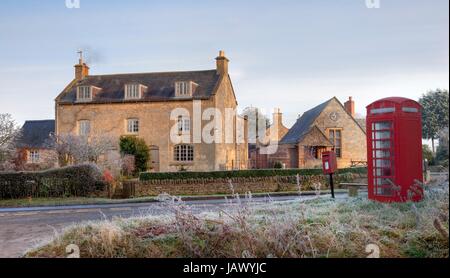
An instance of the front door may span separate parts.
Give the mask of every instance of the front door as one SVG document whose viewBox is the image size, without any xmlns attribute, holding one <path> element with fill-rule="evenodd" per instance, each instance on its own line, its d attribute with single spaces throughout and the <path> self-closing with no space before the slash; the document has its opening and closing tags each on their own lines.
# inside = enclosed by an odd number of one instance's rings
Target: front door
<svg viewBox="0 0 450 278">
<path fill-rule="evenodd" d="M 159 148 L 156 146 L 152 146 L 150 149 L 150 167 L 152 172 L 159 172 L 160 170 L 160 163 L 159 152 Z"/>
</svg>

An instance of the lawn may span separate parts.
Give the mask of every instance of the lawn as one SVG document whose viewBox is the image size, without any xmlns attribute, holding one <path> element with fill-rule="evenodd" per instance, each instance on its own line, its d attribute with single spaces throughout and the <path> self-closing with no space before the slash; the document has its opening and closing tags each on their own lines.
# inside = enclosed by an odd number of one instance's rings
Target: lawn
<svg viewBox="0 0 450 278">
<path fill-rule="evenodd" d="M 27 253 L 26 257 L 65 257 L 67 245 L 74 244 L 79 245 L 81 257 L 138 257 L 155 258 L 162 257 L 215 258 L 268 257 L 291 258 L 364 257 L 370 256 L 371 249 L 383 257 L 449 257 L 448 231 L 449 225 L 449 188 L 447 183 L 427 187 L 425 200 L 421 203 L 391 204 L 382 204 L 369 201 L 364 197 L 333 200 L 323 197 L 307 201 L 276 202 L 267 204 L 246 203 L 231 205 L 216 213 L 195 214 L 182 202 L 165 202 L 166 209 L 172 212 L 172 216 L 162 218 L 147 216 L 129 219 L 117 219 L 110 221 L 93 222 L 69 228 L 50 243 Z"/>
</svg>

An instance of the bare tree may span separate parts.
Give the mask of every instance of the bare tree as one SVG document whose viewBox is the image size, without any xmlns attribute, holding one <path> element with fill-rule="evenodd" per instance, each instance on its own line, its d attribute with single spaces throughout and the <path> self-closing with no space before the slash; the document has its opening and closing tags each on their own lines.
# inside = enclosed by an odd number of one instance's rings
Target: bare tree
<svg viewBox="0 0 450 278">
<path fill-rule="evenodd" d="M 254 144 L 258 141 L 261 143 L 265 141 L 266 134 L 266 130 L 270 125 L 270 120 L 263 113 L 260 108 L 252 107 L 246 107 L 241 115 L 243 117 L 247 117 L 248 121 L 248 133 L 249 143 Z"/>
<path fill-rule="evenodd" d="M 19 128 L 14 120 L 10 114 L 0 114 L 0 164 L 10 159 L 14 155 L 15 151 L 15 144 L 21 133 Z"/>
<path fill-rule="evenodd" d="M 97 163 L 100 157 L 106 155 L 107 152 L 117 148 L 117 140 L 111 136 L 105 135 L 95 135 L 88 137 L 69 134 L 64 134 L 60 135 L 53 135 L 47 145 L 55 150 L 58 156 L 60 166 L 81 164 L 91 162 Z"/>
</svg>

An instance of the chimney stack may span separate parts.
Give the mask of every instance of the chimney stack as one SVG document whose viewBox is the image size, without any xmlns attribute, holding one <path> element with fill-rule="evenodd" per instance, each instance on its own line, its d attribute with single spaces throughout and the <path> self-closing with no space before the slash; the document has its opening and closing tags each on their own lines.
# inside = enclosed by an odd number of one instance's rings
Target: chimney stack
<svg viewBox="0 0 450 278">
<path fill-rule="evenodd" d="M 348 101 L 346 102 L 345 102 L 344 106 L 347 112 L 353 117 L 355 117 L 355 103 L 352 98 L 351 96 L 350 96 Z"/>
<path fill-rule="evenodd" d="M 280 108 L 275 108 L 273 115 L 273 124 L 277 126 L 279 129 L 282 125 L 282 115 L 283 115 Z"/>
<path fill-rule="evenodd" d="M 83 79 L 85 77 L 89 75 L 89 66 L 85 63 L 84 63 L 82 55 L 82 51 L 79 51 L 80 56 L 79 63 L 74 66 L 75 68 L 75 79 L 79 81 Z"/>
<path fill-rule="evenodd" d="M 227 75 L 228 73 L 228 66 L 229 60 L 225 57 L 225 53 L 222 49 L 219 53 L 219 55 L 216 59 L 217 73 L 219 75 Z"/>
</svg>

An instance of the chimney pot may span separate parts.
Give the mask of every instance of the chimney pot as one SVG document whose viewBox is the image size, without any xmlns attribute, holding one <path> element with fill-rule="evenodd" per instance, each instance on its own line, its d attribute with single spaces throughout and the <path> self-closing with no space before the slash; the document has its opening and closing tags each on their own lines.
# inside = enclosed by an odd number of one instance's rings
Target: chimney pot
<svg viewBox="0 0 450 278">
<path fill-rule="evenodd" d="M 283 115 L 280 108 L 276 108 L 274 109 L 273 118 L 273 124 L 277 124 L 279 126 L 283 125 L 282 124 L 282 115 Z"/>
<path fill-rule="evenodd" d="M 226 58 L 225 53 L 222 49 L 220 52 L 219 50 L 219 55 L 216 59 L 216 70 L 218 75 L 227 75 L 228 73 L 228 66 L 229 60 Z"/>
<path fill-rule="evenodd" d="M 83 79 L 85 77 L 89 75 L 89 67 L 83 60 L 83 51 L 81 50 L 80 49 L 77 53 L 80 55 L 78 64 L 74 66 L 75 68 L 75 79 L 79 81 Z"/>
<path fill-rule="evenodd" d="M 353 117 L 355 117 L 355 102 L 354 102 L 352 97 L 350 96 L 348 101 L 346 102 L 345 102 L 344 106 L 346 111 Z"/>
<path fill-rule="evenodd" d="M 82 60 L 79 61 L 81 62 L 74 66 L 75 68 L 75 79 L 79 81 L 83 79 L 85 77 L 89 75 L 89 69 L 90 69 L 88 65 L 87 64 L 82 62 Z"/>
</svg>

